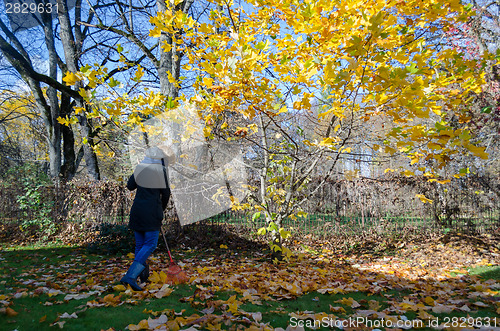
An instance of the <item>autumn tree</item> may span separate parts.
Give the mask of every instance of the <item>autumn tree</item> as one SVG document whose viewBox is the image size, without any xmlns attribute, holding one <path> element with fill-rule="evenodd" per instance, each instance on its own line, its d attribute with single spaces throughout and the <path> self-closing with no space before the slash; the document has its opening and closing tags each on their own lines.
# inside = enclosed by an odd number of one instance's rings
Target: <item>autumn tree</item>
<svg viewBox="0 0 500 331">
<path fill-rule="evenodd" d="M 454 49 L 433 47 L 426 42 L 426 35 L 438 30 L 447 31 L 470 17 L 470 11 L 457 0 L 440 3 L 416 1 L 403 2 L 397 1 L 344 2 L 318 1 L 285 1 L 278 3 L 262 0 L 256 0 L 239 7 L 216 1 L 224 10 L 211 12 L 212 22 L 194 22 L 181 12 L 171 11 L 156 18 L 154 32 L 174 33 L 176 28 L 186 31 L 181 46 L 190 60 L 186 68 L 200 73 L 195 85 L 196 95 L 188 101 L 196 104 L 209 126 L 214 120 L 235 113 L 247 120 L 246 126 L 237 128 L 226 125 L 233 138 L 252 139 L 261 156 L 259 166 L 260 187 L 256 188 L 256 200 L 251 202 L 252 207 L 263 213 L 278 245 L 283 237 L 283 219 L 300 214 L 300 191 L 318 166 L 328 160 L 332 165 L 321 174 L 325 179 L 331 176 L 335 163 L 342 153 L 350 152 L 348 145 L 355 135 L 356 125 L 361 120 L 368 126 L 376 122 L 386 123 L 385 129 L 377 133 L 371 143 L 373 149 L 390 154 L 403 153 L 417 169 L 404 171 L 406 175 L 421 174 L 438 181 L 439 171 L 457 154 L 471 154 L 486 158 L 485 148 L 474 144 L 471 139 L 474 133 L 470 127 L 454 128 L 449 118 L 453 116 L 467 122 L 466 111 L 460 106 L 468 103 L 472 93 L 480 93 L 485 75 L 475 73 L 474 68 L 482 64 L 473 59 L 465 59 Z M 326 90 L 328 97 L 317 117 L 324 127 L 315 140 L 290 132 L 298 130 L 286 119 L 300 112 L 307 113 Z M 375 140 L 383 141 L 374 145 Z"/>
<path fill-rule="evenodd" d="M 61 176 L 66 179 L 73 177 L 76 171 L 80 159 L 84 158 L 87 171 L 92 178 L 98 179 L 100 175 L 95 152 L 95 139 L 96 133 L 84 112 L 74 111 L 84 108 L 81 86 L 70 87 L 60 78 L 68 72 L 77 72 L 82 64 L 82 56 L 90 52 L 94 46 L 88 40 L 92 31 L 75 22 L 92 21 L 94 15 L 90 12 L 85 13 L 81 1 L 77 1 L 74 14 L 70 15 L 69 3 L 64 0 L 60 0 L 50 5 L 57 6 L 57 15 L 53 15 L 48 11 L 42 11 L 38 14 L 27 14 L 26 20 L 30 19 L 35 22 L 35 26 L 23 26 L 22 22 L 17 24 L 0 21 L 0 49 L 4 57 L 15 70 L 20 79 L 29 87 L 44 122 L 49 152 L 50 168 L 50 175 L 54 177 Z M 75 114 L 76 122 L 72 123 L 75 127 L 69 126 L 61 126 L 59 118 L 66 118 Z M 74 128 L 78 128 L 84 142 L 80 147 L 80 151 L 74 151 L 77 145 Z M 37 62 L 39 58 L 46 58 L 48 67 L 45 72 Z M 5 81 L 13 81 L 12 75 Z"/>
<path fill-rule="evenodd" d="M 35 163 L 40 170 L 46 162 L 46 153 L 45 138 L 42 121 L 30 96 L 12 92 L 4 89 L 0 94 L 0 164 L 2 168 L 0 174 L 3 176 L 10 168 L 24 165 L 26 161 L 31 163 Z"/>
</svg>

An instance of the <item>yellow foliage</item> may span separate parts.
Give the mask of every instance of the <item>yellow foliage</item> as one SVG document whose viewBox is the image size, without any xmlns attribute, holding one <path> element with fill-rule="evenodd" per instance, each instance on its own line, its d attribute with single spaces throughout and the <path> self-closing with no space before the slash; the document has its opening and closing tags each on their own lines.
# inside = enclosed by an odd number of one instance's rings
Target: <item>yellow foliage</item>
<svg viewBox="0 0 500 331">
<path fill-rule="evenodd" d="M 426 198 L 425 195 L 421 194 L 416 194 L 416 198 L 417 197 L 424 203 L 432 203 L 433 201 L 433 200 Z"/>
<path fill-rule="evenodd" d="M 80 74 L 76 74 L 68 71 L 64 77 L 63 76 L 63 80 L 67 85 L 71 86 L 74 85 L 78 82 L 82 80 L 82 76 Z"/>
</svg>

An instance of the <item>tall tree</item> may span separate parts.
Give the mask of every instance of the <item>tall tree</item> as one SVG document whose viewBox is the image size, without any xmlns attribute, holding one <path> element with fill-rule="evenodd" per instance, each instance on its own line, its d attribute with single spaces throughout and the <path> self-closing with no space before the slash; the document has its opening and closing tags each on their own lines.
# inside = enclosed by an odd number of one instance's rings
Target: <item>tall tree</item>
<svg viewBox="0 0 500 331">
<path fill-rule="evenodd" d="M 45 124 L 49 149 L 50 169 L 50 176 L 55 177 L 61 176 L 64 180 L 74 176 L 80 159 L 75 152 L 75 137 L 72 127 L 60 125 L 58 118 L 68 116 L 73 113 L 75 106 L 83 106 L 83 98 L 78 92 L 65 84 L 60 79 L 58 73 L 75 72 L 79 69 L 79 64 L 83 52 L 82 48 L 88 31 L 70 20 L 66 0 L 57 0 L 58 12 L 57 19 L 61 31 L 54 30 L 54 18 L 49 12 L 43 11 L 37 15 L 33 15 L 33 19 L 38 23 L 39 27 L 35 27 L 30 30 L 30 41 L 26 32 L 22 30 L 22 25 L 16 30 L 11 30 L 5 22 L 0 20 L 0 27 L 3 33 L 0 37 L 0 50 L 4 56 L 19 74 L 32 92 Z M 80 116 L 80 126 L 83 137 L 89 144 L 84 144 L 79 154 L 85 156 L 87 170 L 91 177 L 98 179 L 99 173 L 96 156 L 92 148 L 94 140 L 92 129 L 85 116 Z M 36 39 L 43 41 L 48 67 L 47 72 L 43 72 L 33 62 L 34 55 L 30 45 Z M 81 21 L 82 13 L 81 1 L 77 1 L 74 18 Z M 62 45 L 64 52 L 64 57 L 58 54 L 58 45 Z M 88 14 L 88 19 L 92 20 L 92 15 Z M 40 0 L 36 4 L 43 4 Z"/>
</svg>

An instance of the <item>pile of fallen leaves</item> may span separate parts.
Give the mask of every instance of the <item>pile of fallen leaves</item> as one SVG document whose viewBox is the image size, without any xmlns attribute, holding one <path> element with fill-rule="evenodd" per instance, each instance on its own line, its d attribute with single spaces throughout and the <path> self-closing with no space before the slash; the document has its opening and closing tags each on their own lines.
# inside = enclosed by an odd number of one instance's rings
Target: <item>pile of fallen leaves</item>
<svg viewBox="0 0 500 331">
<path fill-rule="evenodd" d="M 397 256 L 407 260 L 414 266 L 419 265 L 425 266 L 428 268 L 447 268 L 447 269 L 472 267 L 478 265 L 484 265 L 491 264 L 496 265 L 500 264 L 500 235 L 496 234 L 470 235 L 458 233 L 451 233 L 427 240 L 422 240 L 418 243 L 411 243 L 402 245 L 396 252 Z"/>
<path fill-rule="evenodd" d="M 146 317 L 127 326 L 129 330 L 155 329 L 162 330 L 214 330 L 222 327 L 233 329 L 266 330 L 281 329 L 265 318 L 267 314 L 276 314 L 304 321 L 344 321 L 350 318 L 368 320 L 404 321 L 413 318 L 429 322 L 445 314 L 462 313 L 472 315 L 480 311 L 490 314 L 500 314 L 499 282 L 468 275 L 465 268 L 479 265 L 498 264 L 498 238 L 490 236 L 472 237 L 454 234 L 423 242 L 419 245 L 412 243 L 398 243 L 399 247 L 393 256 L 375 256 L 365 253 L 345 255 L 328 248 L 328 243 L 316 243 L 314 250 L 303 244 L 297 246 L 296 256 L 289 263 L 273 264 L 265 253 L 247 250 L 237 245 L 232 250 L 223 244 L 217 248 L 201 249 L 187 246 L 191 241 L 180 243 L 176 253 L 179 258 L 179 265 L 188 273 L 192 294 L 179 299 L 198 311 L 192 315 L 173 307 L 157 311 L 145 311 Z M 105 257 L 100 262 L 89 262 L 82 251 L 75 251 L 69 263 L 30 265 L 16 280 L 11 292 L 0 295 L 0 313 L 16 319 L 16 300 L 28 296 L 46 298 L 38 304 L 47 306 L 62 305 L 74 299 L 83 302 L 73 311 L 62 311 L 56 320 L 46 321 L 43 317 L 40 322 L 63 328 L 65 324 L 85 316 L 85 312 L 91 309 L 124 305 L 134 305 L 141 301 L 167 298 L 178 289 L 169 284 L 166 272 L 169 262 L 165 253 L 156 253 L 151 259 L 152 273 L 144 291 L 136 292 L 119 284 L 119 280 L 134 256 Z M 295 300 L 313 294 L 310 309 L 290 311 L 278 305 L 265 313 L 248 308 Z M 327 310 L 315 310 L 313 302 L 327 299 L 329 303 Z M 355 300 L 352 295 L 363 293 L 368 299 Z M 362 324 L 350 329 L 371 329 Z M 82 275 L 74 272 L 83 266 L 85 271 Z M 228 298 L 221 299 L 222 293 L 231 293 Z M 459 269 L 461 274 L 450 273 Z M 383 299 L 369 299 L 376 296 Z"/>
</svg>

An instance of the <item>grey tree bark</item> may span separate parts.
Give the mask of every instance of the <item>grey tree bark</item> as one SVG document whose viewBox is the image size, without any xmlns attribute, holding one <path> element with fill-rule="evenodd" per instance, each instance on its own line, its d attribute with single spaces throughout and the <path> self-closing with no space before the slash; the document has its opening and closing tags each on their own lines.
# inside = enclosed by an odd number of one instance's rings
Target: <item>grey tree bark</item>
<svg viewBox="0 0 500 331">
<path fill-rule="evenodd" d="M 75 33 L 74 35 L 70 19 L 66 0 L 57 0 L 58 8 L 58 17 L 60 25 L 60 35 L 66 61 L 68 71 L 73 72 L 79 71 L 78 62 L 81 54 L 83 41 L 82 39 L 81 26 L 79 25 L 74 25 Z M 97 156 L 93 148 L 96 145 L 94 140 L 95 136 L 92 129 L 90 121 L 83 115 L 78 116 L 82 137 L 88 142 L 83 145 L 84 157 L 88 174 L 92 178 L 98 180 L 100 179 L 100 174 L 98 164 Z M 75 100 L 77 107 L 85 107 L 84 101 L 80 98 Z M 79 90 L 82 86 L 77 84 L 74 89 Z M 78 12 L 82 8 L 77 6 L 74 11 Z M 76 42 L 75 35 L 78 37 L 79 42 Z M 75 15 L 78 17 L 81 15 L 77 14 Z"/>
</svg>

